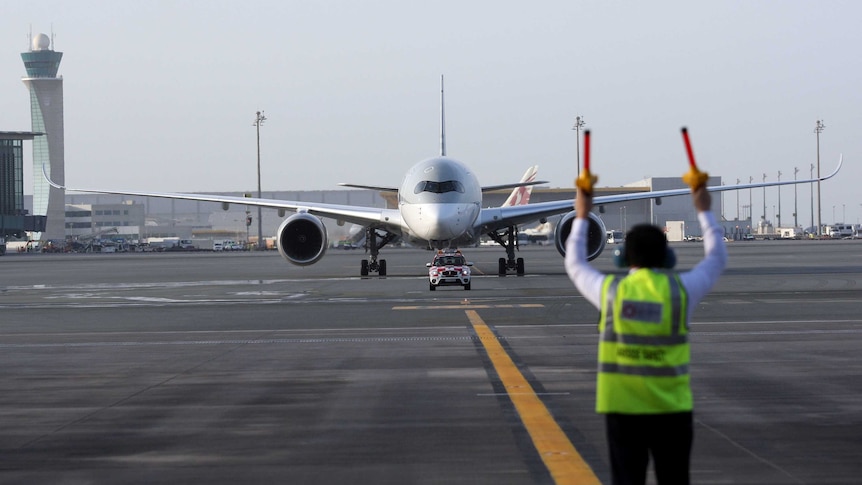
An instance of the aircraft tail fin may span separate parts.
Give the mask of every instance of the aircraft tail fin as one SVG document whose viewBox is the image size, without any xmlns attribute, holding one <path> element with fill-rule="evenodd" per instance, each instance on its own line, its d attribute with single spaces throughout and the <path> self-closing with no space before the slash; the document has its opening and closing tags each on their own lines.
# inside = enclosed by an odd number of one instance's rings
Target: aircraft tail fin
<svg viewBox="0 0 862 485">
<path fill-rule="evenodd" d="M 514 188 L 510 195 L 502 205 L 503 207 L 521 205 L 525 205 L 529 203 L 533 185 L 522 185 Z M 538 169 L 538 165 L 535 165 L 528 168 L 521 179 L 520 183 L 530 183 L 535 181 Z"/>
</svg>

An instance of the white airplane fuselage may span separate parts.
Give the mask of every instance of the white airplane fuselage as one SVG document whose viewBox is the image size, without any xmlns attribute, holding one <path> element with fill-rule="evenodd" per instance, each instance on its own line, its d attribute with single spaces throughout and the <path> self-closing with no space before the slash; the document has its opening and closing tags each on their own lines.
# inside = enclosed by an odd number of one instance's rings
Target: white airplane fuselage
<svg viewBox="0 0 862 485">
<path fill-rule="evenodd" d="M 468 167 L 454 159 L 446 157 L 436 157 L 419 162 L 408 170 L 398 192 L 398 203 L 403 225 L 403 234 L 410 243 L 416 245 L 427 245 L 434 248 L 445 248 L 475 242 L 478 235 L 474 233 L 475 224 L 481 211 L 482 191 L 476 176 Z"/>
</svg>

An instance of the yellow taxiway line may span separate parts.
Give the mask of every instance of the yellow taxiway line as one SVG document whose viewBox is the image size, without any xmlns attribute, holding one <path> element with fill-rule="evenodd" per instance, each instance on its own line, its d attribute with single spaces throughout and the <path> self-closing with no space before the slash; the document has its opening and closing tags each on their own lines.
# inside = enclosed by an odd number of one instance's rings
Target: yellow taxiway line
<svg viewBox="0 0 862 485">
<path fill-rule="evenodd" d="M 599 479 L 577 451 L 510 357 L 491 330 L 474 309 L 468 309 L 466 313 L 480 341 L 484 347 L 502 383 L 507 390 L 518 390 L 508 394 L 520 418 L 528 432 L 540 456 L 556 484 L 601 485 Z"/>
</svg>

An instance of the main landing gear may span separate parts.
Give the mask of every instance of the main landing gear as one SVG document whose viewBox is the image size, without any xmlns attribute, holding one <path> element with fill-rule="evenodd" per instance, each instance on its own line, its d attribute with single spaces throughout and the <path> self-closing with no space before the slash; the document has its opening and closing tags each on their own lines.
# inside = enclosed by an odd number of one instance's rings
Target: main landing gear
<svg viewBox="0 0 862 485">
<path fill-rule="evenodd" d="M 518 246 L 517 239 L 517 228 L 514 226 L 510 226 L 502 233 L 495 231 L 488 234 L 489 237 L 506 249 L 507 257 L 498 259 L 498 276 L 506 276 L 509 271 L 514 271 L 519 276 L 523 276 L 525 272 L 524 258 L 515 258 L 515 250 Z"/>
<path fill-rule="evenodd" d="M 386 276 L 387 272 L 386 259 L 378 259 L 379 249 L 381 248 L 396 238 L 396 235 L 387 232 L 381 237 L 377 232 L 375 228 L 369 227 L 366 230 L 366 250 L 370 252 L 370 259 L 361 259 L 360 276 L 367 276 L 371 273 L 376 273 L 380 276 Z"/>
</svg>

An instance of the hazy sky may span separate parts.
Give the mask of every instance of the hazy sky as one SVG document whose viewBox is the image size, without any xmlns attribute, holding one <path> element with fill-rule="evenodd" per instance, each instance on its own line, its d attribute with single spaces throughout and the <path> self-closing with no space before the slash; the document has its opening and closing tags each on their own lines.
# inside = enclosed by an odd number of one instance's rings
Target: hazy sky
<svg viewBox="0 0 862 485">
<path fill-rule="evenodd" d="M 59 73 L 64 77 L 66 183 L 72 186 L 169 191 L 253 190 L 256 186 L 255 112 L 263 109 L 268 119 L 261 129 L 263 190 L 333 189 L 341 182 L 398 186 L 407 167 L 439 151 L 439 78 L 446 75 L 447 153 L 471 166 L 485 185 L 516 181 L 530 164 L 539 164 L 539 176 L 555 187 L 571 187 L 576 168 L 575 116 L 582 115 L 593 134 L 593 169 L 603 185 L 622 185 L 649 176 L 678 176 L 687 164 L 679 128 L 688 125 L 700 167 L 732 184 L 737 179 L 792 179 L 795 166 L 805 178 L 816 159 L 815 120 L 823 119 L 826 127 L 821 136 L 821 172 L 830 173 L 842 152 L 846 162 L 838 179 L 823 184 L 822 222 L 845 218 L 855 224 L 862 218 L 862 66 L 860 62 L 862 2 L 854 1 L 519 1 L 452 1 L 414 2 L 399 0 L 325 1 L 62 1 L 4 2 L 0 33 L 0 131 L 30 130 L 29 96 L 20 79 L 26 74 L 19 54 L 29 49 L 28 33 L 55 32 L 55 49 L 64 53 Z M 809 225 L 809 186 L 799 186 L 798 197 L 800 224 Z M 781 189 L 783 221 L 791 220 L 794 190 Z M 767 189 L 767 216 L 773 220 L 778 194 Z M 736 198 L 725 197 L 725 213 L 736 216 Z M 761 191 L 754 191 L 755 219 L 762 211 Z M 32 174 L 28 164 L 24 190 L 32 194 Z"/>
</svg>

